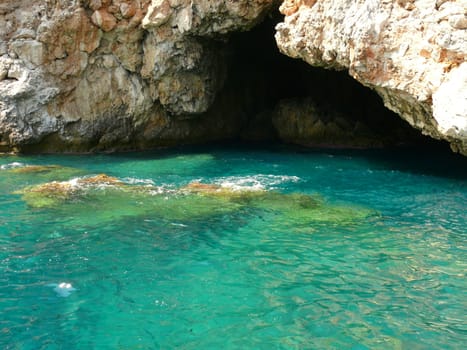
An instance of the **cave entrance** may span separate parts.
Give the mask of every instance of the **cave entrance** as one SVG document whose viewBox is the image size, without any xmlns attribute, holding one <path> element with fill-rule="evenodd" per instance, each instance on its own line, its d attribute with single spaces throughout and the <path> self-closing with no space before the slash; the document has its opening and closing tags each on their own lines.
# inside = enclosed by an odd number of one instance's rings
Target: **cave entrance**
<svg viewBox="0 0 467 350">
<path fill-rule="evenodd" d="M 238 139 L 252 141 L 280 141 L 308 146 L 343 147 L 355 147 L 360 148 L 420 144 L 428 139 L 412 128 L 396 114 L 385 108 L 380 98 L 376 93 L 353 80 L 346 71 L 333 71 L 312 67 L 303 61 L 290 58 L 280 53 L 274 40 L 275 26 L 283 17 L 278 13 L 268 17 L 260 24 L 248 32 L 233 34 L 229 39 L 229 69 L 224 91 L 237 94 L 236 101 L 237 118 L 241 121 L 238 134 Z"/>
</svg>

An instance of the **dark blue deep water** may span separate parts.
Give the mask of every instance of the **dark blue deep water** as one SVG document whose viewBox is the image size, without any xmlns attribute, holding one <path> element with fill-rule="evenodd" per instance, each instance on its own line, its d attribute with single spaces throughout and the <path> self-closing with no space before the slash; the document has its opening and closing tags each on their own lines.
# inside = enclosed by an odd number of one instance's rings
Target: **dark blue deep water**
<svg viewBox="0 0 467 350">
<path fill-rule="evenodd" d="M 0 349 L 426 349 L 467 349 L 467 214 L 467 159 L 439 151 L 307 151 L 296 149 L 241 149 L 219 148 L 132 154 L 83 156 L 1 156 L 0 163 Z M 81 180 L 105 173 L 119 183 L 86 184 Z M 68 188 L 64 194 L 40 185 L 46 183 Z M 208 193 L 186 190 L 192 184 L 206 186 Z M 30 165 L 52 165 L 56 167 L 34 168 Z"/>
</svg>

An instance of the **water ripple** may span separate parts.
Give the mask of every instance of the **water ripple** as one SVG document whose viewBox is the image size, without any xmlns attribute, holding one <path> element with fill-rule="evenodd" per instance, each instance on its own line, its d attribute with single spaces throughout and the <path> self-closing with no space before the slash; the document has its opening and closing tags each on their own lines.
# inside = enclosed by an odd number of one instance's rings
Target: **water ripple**
<svg viewBox="0 0 467 350">
<path fill-rule="evenodd" d="M 251 188 L 258 187 L 291 193 L 320 193 L 332 203 L 354 203 L 376 209 L 381 213 L 356 223 L 316 223 L 310 221 L 297 225 L 274 211 L 246 208 L 190 220 L 178 220 L 143 211 L 138 215 L 116 215 L 103 223 L 90 222 L 94 212 L 101 210 L 108 200 L 119 211 L 115 197 L 107 196 L 69 211 L 28 208 L 12 191 L 18 186 L 18 179 L 0 178 L 0 247 L 0 347 L 5 349 L 118 348 L 171 349 L 241 348 L 250 349 L 463 349 L 466 342 L 466 219 L 465 215 L 466 187 L 462 181 L 414 174 L 353 157 L 300 154 L 267 154 L 263 156 L 223 153 L 217 156 L 203 153 L 191 159 L 189 155 L 144 161 L 130 156 L 86 158 L 87 173 L 99 173 L 104 168 L 129 184 L 174 189 L 201 178 L 204 182 Z M 67 282 L 75 290 L 64 297 L 54 289 Z M 71 162 L 60 159 L 48 159 L 48 163 Z M 120 196 L 119 200 L 132 201 L 130 197 Z M 143 198 L 136 205 L 146 206 Z M 27 181 L 37 183 L 31 176 Z"/>
</svg>

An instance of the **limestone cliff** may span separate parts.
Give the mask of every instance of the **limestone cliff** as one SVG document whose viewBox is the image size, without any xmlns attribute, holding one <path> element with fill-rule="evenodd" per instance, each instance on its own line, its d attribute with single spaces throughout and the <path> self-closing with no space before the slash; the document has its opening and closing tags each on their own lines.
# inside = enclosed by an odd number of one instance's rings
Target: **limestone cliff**
<svg viewBox="0 0 467 350">
<path fill-rule="evenodd" d="M 193 123 L 190 119 L 206 111 L 223 85 L 225 76 L 224 41 L 228 32 L 248 30 L 262 19 L 272 6 L 273 0 L 238 1 L 144 0 L 41 0 L 33 3 L 23 0 L 3 0 L 0 6 L 0 150 L 20 149 L 54 151 L 75 151 L 141 148 L 200 139 L 214 139 L 228 136 L 234 128 L 235 118 L 215 118 L 215 112 L 205 114 Z"/>
<path fill-rule="evenodd" d="M 87 151 L 137 149 L 235 137 L 251 127 L 246 133 L 255 137 L 262 131 L 279 135 L 283 140 L 312 145 L 326 144 L 326 137 L 341 139 L 345 145 L 359 129 L 364 139 L 371 133 L 357 121 L 343 121 L 346 117 L 340 113 L 321 119 L 328 112 L 316 109 L 319 104 L 307 95 L 304 99 L 280 100 L 289 95 L 279 96 L 270 90 L 294 90 L 293 83 L 261 83 L 257 72 L 262 62 L 248 71 L 228 72 L 232 64 L 231 33 L 249 31 L 280 6 L 280 0 L 41 0 L 33 2 L 22 0 L 3 0 L 0 4 L 0 151 Z M 349 71 L 352 77 L 378 92 L 387 106 L 424 133 L 450 142 L 454 150 L 467 154 L 467 64 L 465 60 L 467 48 L 467 6 L 465 0 L 332 0 L 285 0 L 281 7 L 286 19 L 277 26 L 276 40 L 281 51 L 290 56 L 302 59 L 314 66 Z M 271 71 L 262 75 L 289 75 L 273 67 Z M 266 95 L 278 98 L 274 103 L 263 103 Z M 227 84 L 232 80 L 245 82 L 251 85 Z M 331 124 L 333 132 L 321 128 Z M 342 131 L 339 137 L 334 134 L 337 129 Z M 250 106 L 265 107 L 260 111 Z"/>
<path fill-rule="evenodd" d="M 383 99 L 386 106 L 397 113 L 414 127 L 435 138 L 449 141 L 453 149 L 467 155 L 467 0 L 457 0 L 285 0 L 281 7 L 281 12 L 286 15 L 284 22 L 277 26 L 276 40 L 281 52 L 292 57 L 300 58 L 312 65 L 339 70 L 348 70 L 351 76 L 363 84 L 375 90 Z"/>
</svg>

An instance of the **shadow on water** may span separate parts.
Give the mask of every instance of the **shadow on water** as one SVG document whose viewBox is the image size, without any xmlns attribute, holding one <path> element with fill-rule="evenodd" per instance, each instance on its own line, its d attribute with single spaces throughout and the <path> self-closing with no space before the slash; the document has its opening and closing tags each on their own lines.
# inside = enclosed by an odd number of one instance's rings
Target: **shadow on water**
<svg viewBox="0 0 467 350">
<path fill-rule="evenodd" d="M 330 155 L 338 157 L 350 157 L 367 162 L 373 167 L 385 170 L 391 170 L 421 175 L 441 177 L 467 181 L 467 157 L 451 152 L 447 143 L 433 140 L 427 138 L 425 142 L 417 146 L 374 149 L 317 148 L 313 148 L 276 142 L 251 142 L 243 141 L 217 142 L 200 145 L 181 146 L 143 151 L 137 151 L 84 155 L 43 155 L 12 157 L 12 160 L 33 164 L 52 164 L 58 161 L 62 164 L 77 167 L 84 166 L 89 163 L 89 158 L 99 159 L 108 164 L 108 162 L 122 164 L 129 162 L 152 160 L 169 160 L 177 158 L 181 160 L 194 156 L 204 155 L 211 157 L 212 161 L 229 158 L 227 154 L 233 152 L 237 154 L 253 155 L 259 158 L 268 154 L 285 155 L 290 154 L 309 155 L 313 157 L 324 155 Z"/>
<path fill-rule="evenodd" d="M 463 180 L 467 180 L 467 157 L 458 154 L 451 151 L 448 144 L 443 142 L 427 139 L 425 145 L 389 148 L 369 149 L 323 148 L 310 148 L 302 146 L 286 144 L 276 144 L 272 145 L 264 144 L 247 144 L 249 143 L 238 144 L 222 145 L 225 149 L 249 152 L 259 152 L 288 153 L 314 156 L 325 155 L 330 155 L 338 157 L 350 157 L 363 160 L 369 163 L 373 167 L 385 170 L 392 170 L 420 175 L 442 177 Z"/>
<path fill-rule="evenodd" d="M 447 145 L 443 145 L 426 147 L 417 147 L 393 149 L 365 150 L 303 150 L 299 150 L 299 152 L 307 153 L 324 152 L 342 156 L 349 156 L 363 159 L 370 163 L 375 167 L 420 175 L 431 176 L 461 180 L 467 180 L 467 158 L 461 155 L 452 153 Z"/>
<path fill-rule="evenodd" d="M 467 157 L 452 152 L 446 143 L 428 140 L 425 145 L 396 148 L 368 149 L 309 148 L 301 146 L 278 143 L 271 144 L 267 143 L 252 143 L 244 142 L 218 143 L 200 146 L 185 146 L 171 149 L 125 154 L 113 154 L 108 156 L 121 160 L 128 159 L 162 159 L 186 155 L 195 155 L 201 153 L 209 154 L 218 159 L 222 158 L 225 151 L 243 152 L 247 154 L 257 153 L 256 156 L 261 157 L 261 153 L 292 154 L 310 155 L 310 157 L 326 154 L 335 156 L 359 158 L 369 163 L 374 167 L 388 170 L 392 170 L 420 175 L 442 177 L 463 180 L 467 180 Z"/>
</svg>

